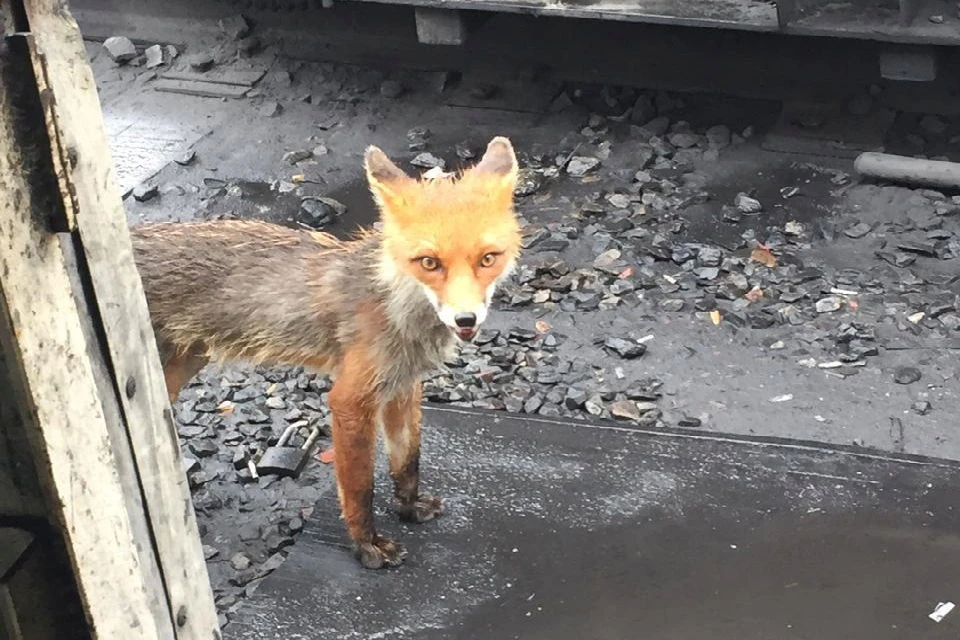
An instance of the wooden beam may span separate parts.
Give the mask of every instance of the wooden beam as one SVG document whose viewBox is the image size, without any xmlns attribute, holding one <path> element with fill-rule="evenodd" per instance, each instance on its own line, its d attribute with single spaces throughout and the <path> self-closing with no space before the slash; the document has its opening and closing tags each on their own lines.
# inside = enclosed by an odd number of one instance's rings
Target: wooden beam
<svg viewBox="0 0 960 640">
<path fill-rule="evenodd" d="M 213 599 L 144 295 L 134 262 L 122 203 L 117 189 L 95 84 L 80 33 L 64 2 L 56 0 L 20 0 L 30 58 L 20 64 L 33 71 L 32 87 L 12 86 L 30 73 L 0 73 L 0 214 L 0 338 L 16 395 L 17 415 L 22 416 L 47 507 L 61 525 L 87 615 L 97 638 L 212 640 L 220 638 Z M 24 110 L 23 98 L 32 90 L 44 99 Z M 53 188 L 37 188 L 46 175 L 57 179 Z M 0 62 L 10 62 L 9 47 Z"/>
<path fill-rule="evenodd" d="M 420 43 L 432 45 L 463 45 L 466 41 L 468 33 L 468 27 L 462 11 L 454 9 L 448 9 L 416 6 L 414 11 L 417 34 Z"/>
<path fill-rule="evenodd" d="M 776 0 L 776 7 L 778 26 L 782 29 L 786 27 L 796 19 L 798 15 L 796 0 Z"/>
<path fill-rule="evenodd" d="M 179 446 L 144 292 L 133 257 L 124 208 L 116 183 L 96 86 L 79 28 L 62 0 L 24 0 L 26 13 L 44 61 L 46 81 L 54 100 L 59 133 L 70 156 L 67 180 L 75 199 L 77 228 L 90 278 L 127 429 L 127 433 L 148 513 L 156 552 L 176 625 L 177 638 L 208 640 L 220 631 L 187 480 L 183 471 Z"/>
<path fill-rule="evenodd" d="M 31 87 L 14 84 L 28 77 L 29 60 L 15 60 L 7 47 L 0 56 L 0 149 L 0 247 L 0 340 L 11 388 L 4 390 L 24 420 L 29 449 L 18 454 L 31 456 L 53 520 L 57 522 L 70 553 L 78 588 L 85 601 L 88 618 L 100 638 L 123 637 L 136 627 L 144 638 L 175 638 L 158 576 L 135 550 L 142 545 L 150 548 L 149 538 L 137 537 L 129 503 L 113 459 L 110 430 L 101 407 L 76 304 L 57 238 L 49 229 L 49 215 L 56 192 L 40 191 L 30 179 L 48 167 L 42 155 L 49 152 L 41 118 L 24 99 Z"/>
</svg>

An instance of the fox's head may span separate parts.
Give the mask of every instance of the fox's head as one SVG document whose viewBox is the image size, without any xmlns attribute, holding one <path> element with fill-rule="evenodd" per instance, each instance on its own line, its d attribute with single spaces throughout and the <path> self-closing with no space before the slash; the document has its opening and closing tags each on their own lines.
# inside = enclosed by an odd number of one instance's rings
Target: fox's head
<svg viewBox="0 0 960 640">
<path fill-rule="evenodd" d="M 521 246 L 521 233 L 513 208 L 513 193 L 517 178 L 518 166 L 512 145 L 506 137 L 496 137 L 489 143 L 482 160 L 459 175 L 417 180 L 404 173 L 377 147 L 369 147 L 365 156 L 365 167 L 370 187 L 381 214 L 384 249 L 383 272 L 389 278 L 410 277 L 419 284 L 440 318 L 461 340 L 472 341 L 485 318 L 496 286 L 514 267 Z"/>
</svg>

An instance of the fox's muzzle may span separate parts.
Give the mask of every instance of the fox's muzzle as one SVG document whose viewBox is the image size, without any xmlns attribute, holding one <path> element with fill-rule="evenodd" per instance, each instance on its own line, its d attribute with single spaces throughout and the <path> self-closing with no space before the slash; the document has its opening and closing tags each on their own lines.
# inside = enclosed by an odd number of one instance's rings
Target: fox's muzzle
<svg viewBox="0 0 960 640">
<path fill-rule="evenodd" d="M 478 331 L 477 326 L 477 315 L 472 312 L 461 312 L 454 315 L 454 322 L 456 326 L 456 333 L 458 337 L 465 341 L 471 341 Z"/>
<path fill-rule="evenodd" d="M 475 313 L 471 312 L 462 312 L 454 315 L 454 320 L 457 327 L 463 329 L 470 329 L 475 327 L 477 323 L 477 317 Z"/>
</svg>

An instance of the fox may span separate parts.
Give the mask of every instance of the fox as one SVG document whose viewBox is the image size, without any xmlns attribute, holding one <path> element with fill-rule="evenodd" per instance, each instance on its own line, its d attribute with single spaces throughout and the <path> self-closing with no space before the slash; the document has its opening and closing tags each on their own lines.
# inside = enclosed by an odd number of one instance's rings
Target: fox
<svg viewBox="0 0 960 640">
<path fill-rule="evenodd" d="M 382 434 L 393 486 L 393 508 L 403 522 L 425 523 L 443 514 L 443 500 L 420 489 L 420 456 L 423 378 L 455 354 L 457 345 L 472 341 L 488 316 L 496 289 L 515 268 L 521 249 L 521 228 L 513 203 L 519 165 L 510 139 L 500 136 L 491 139 L 478 163 L 457 173 L 412 177 L 401 169 L 377 146 L 366 148 L 362 163 L 381 224 L 363 228 L 344 241 L 328 233 L 251 220 L 142 223 L 130 228 L 134 257 L 142 282 L 171 404 L 184 386 L 208 363 L 244 362 L 269 365 L 297 366 L 329 376 L 334 466 L 340 511 L 357 560 L 368 570 L 399 566 L 408 554 L 404 545 L 378 533 L 374 520 L 374 466 L 377 437 Z"/>
</svg>

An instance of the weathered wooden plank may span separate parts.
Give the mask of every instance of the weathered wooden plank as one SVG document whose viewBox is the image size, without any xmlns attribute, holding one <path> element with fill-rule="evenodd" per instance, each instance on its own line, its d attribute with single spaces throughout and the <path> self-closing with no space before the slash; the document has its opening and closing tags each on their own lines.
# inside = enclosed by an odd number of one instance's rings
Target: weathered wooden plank
<svg viewBox="0 0 960 640">
<path fill-rule="evenodd" d="M 460 10 L 439 9 L 427 7 L 415 7 L 415 17 L 416 29 L 419 42 L 432 45 L 463 45 L 466 41 L 468 33 L 466 21 Z"/>
<path fill-rule="evenodd" d="M 851 2 L 820 3 L 820 7 L 796 18 L 782 32 L 795 35 L 861 39 L 885 42 L 909 44 L 954 45 L 960 44 L 960 20 L 955 13 L 945 9 L 944 3 L 937 0 L 907 0 L 904 4 L 902 13 L 888 4 Z M 941 20 L 933 21 L 929 19 L 934 16 L 940 16 Z"/>
<path fill-rule="evenodd" d="M 76 223 L 109 354 L 109 358 L 150 523 L 155 548 L 176 626 L 176 637 L 182 640 L 219 638 L 217 617 L 186 477 L 182 470 L 180 451 L 143 290 L 134 260 L 124 211 L 116 184 L 96 87 L 78 27 L 61 0 L 24 0 L 27 16 L 39 50 L 44 58 L 45 76 L 54 101 L 60 136 L 72 158 L 67 179 L 76 202 Z"/>
<path fill-rule="evenodd" d="M 907 10 L 902 21 L 896 8 L 888 9 L 889 3 L 839 2 L 820 1 L 814 11 L 804 6 L 791 17 L 789 10 L 780 13 L 772 3 L 755 0 L 705 0 L 696 2 L 671 0 L 356 0 L 384 4 L 398 4 L 450 10 L 468 10 L 526 14 L 544 16 L 644 23 L 782 33 L 823 37 L 848 38 L 890 42 L 953 45 L 960 44 L 960 20 L 947 10 L 942 0 L 904 0 Z M 945 20 L 934 22 L 927 20 L 933 15 L 941 15 Z"/>
<path fill-rule="evenodd" d="M 56 125 L 53 100 L 44 98 L 39 101 L 46 130 L 47 142 L 52 150 L 51 161 L 53 171 L 49 178 L 55 180 L 61 196 L 58 200 L 56 209 L 50 216 L 52 228 L 58 231 L 71 231 L 75 226 L 75 203 L 66 180 L 66 165 L 69 161 L 69 155 L 63 144 Z M 25 50 L 21 53 L 28 55 L 31 62 L 32 78 L 40 96 L 48 96 L 49 89 L 43 68 L 32 37 L 11 38 L 11 45 L 21 43 Z"/>
<path fill-rule="evenodd" d="M 247 70 L 215 69 L 205 72 L 199 72 L 180 70 L 173 70 L 161 74 L 160 79 L 218 83 L 251 87 L 265 76 L 266 70 L 262 69 Z"/>
<path fill-rule="evenodd" d="M 580 0 L 559 1 L 531 0 L 355 0 L 387 4 L 402 4 L 444 10 L 472 10 L 529 14 L 536 15 L 635 22 L 643 22 L 701 27 L 734 28 L 746 30 L 773 31 L 778 28 L 776 7 L 770 4 L 753 0 L 705 0 L 698 2 L 680 2 L 676 0 L 594 0 L 587 2 Z"/>
<path fill-rule="evenodd" d="M 155 91 L 174 93 L 204 97 L 223 98 L 239 98 L 244 96 L 250 87 L 239 85 L 200 81 L 180 80 L 160 79 L 153 84 Z"/>
<path fill-rule="evenodd" d="M 136 537 L 131 519 L 145 516 L 130 510 L 111 450 L 110 432 L 102 411 L 71 287 L 56 236 L 49 232 L 49 213 L 60 193 L 56 190 L 38 190 L 29 177 L 46 164 L 37 154 L 50 153 L 36 142 L 46 137 L 41 113 L 23 109 L 19 98 L 34 87 L 25 87 L 27 59 L 14 66 L 8 49 L 0 57 L 0 167 L 0 344 L 12 388 L 4 390 L 17 404 L 17 412 L 29 425 L 25 432 L 45 494 L 47 508 L 56 515 L 73 562 L 77 583 L 86 603 L 89 618 L 100 638 L 129 638 L 133 628 L 137 637 L 168 640 L 175 637 L 158 574 L 152 577 L 136 551 L 151 541 Z"/>
</svg>

